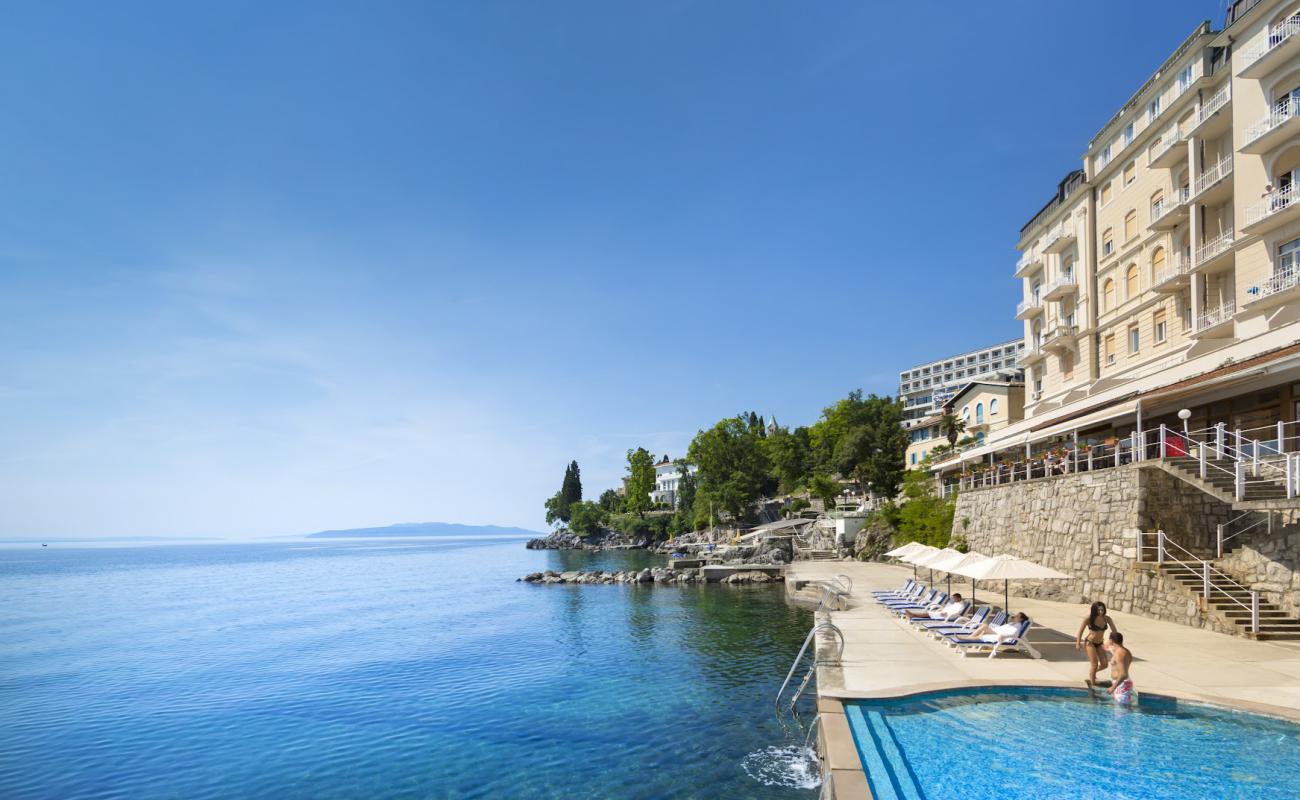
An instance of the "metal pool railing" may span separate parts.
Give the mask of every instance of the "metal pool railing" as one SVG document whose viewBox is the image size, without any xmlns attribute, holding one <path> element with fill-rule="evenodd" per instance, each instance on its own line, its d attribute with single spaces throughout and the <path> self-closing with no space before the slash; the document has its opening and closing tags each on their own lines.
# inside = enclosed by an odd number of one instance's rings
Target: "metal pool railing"
<svg viewBox="0 0 1300 800">
<path fill-rule="evenodd" d="M 838 648 L 834 659 L 824 661 L 814 656 L 812 663 L 788 707 L 793 710 L 795 704 L 810 681 L 818 666 L 825 664 L 838 663 L 842 657 L 845 641 L 842 631 L 835 625 L 827 620 L 815 625 L 810 631 L 799 651 L 774 699 L 775 712 L 780 716 L 781 708 L 781 700 L 798 668 L 805 656 L 809 647 L 815 640 L 817 634 L 823 631 L 830 631 L 836 636 L 838 643 Z"/>
</svg>

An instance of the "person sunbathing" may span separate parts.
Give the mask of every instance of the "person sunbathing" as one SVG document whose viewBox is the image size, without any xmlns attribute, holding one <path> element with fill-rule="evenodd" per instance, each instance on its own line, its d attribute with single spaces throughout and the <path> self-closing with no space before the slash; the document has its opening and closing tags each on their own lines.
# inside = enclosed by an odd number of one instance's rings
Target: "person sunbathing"
<svg viewBox="0 0 1300 800">
<path fill-rule="evenodd" d="M 1019 612 L 1008 622 L 998 625 L 992 626 L 985 624 L 975 631 L 967 639 L 978 639 L 995 644 L 1016 637 L 1020 632 L 1021 626 L 1030 620 L 1024 612 Z"/>
<path fill-rule="evenodd" d="M 953 594 L 949 603 L 938 610 L 920 609 L 907 609 L 904 613 L 908 619 L 924 619 L 947 620 L 959 614 L 966 607 L 961 594 Z"/>
</svg>

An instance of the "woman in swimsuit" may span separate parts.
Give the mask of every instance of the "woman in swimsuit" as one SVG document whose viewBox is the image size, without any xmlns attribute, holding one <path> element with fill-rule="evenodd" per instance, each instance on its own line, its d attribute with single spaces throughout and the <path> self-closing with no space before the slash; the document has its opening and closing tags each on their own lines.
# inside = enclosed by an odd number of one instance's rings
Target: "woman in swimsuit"
<svg viewBox="0 0 1300 800">
<path fill-rule="evenodd" d="M 1098 600 L 1092 604 L 1088 617 L 1083 620 L 1076 636 L 1076 651 L 1085 648 L 1089 659 L 1090 667 L 1087 686 L 1095 686 L 1097 671 L 1107 666 L 1107 654 L 1103 647 L 1108 626 L 1112 633 L 1119 633 L 1112 619 L 1108 616 L 1105 604 Z"/>
</svg>

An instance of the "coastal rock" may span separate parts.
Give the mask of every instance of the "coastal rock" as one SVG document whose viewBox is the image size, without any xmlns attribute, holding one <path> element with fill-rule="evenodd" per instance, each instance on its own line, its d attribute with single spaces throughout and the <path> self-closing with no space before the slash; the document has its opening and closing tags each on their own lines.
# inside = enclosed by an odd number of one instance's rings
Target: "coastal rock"
<svg viewBox="0 0 1300 800">
<path fill-rule="evenodd" d="M 545 549 L 598 551 L 612 549 L 642 549 L 649 546 L 649 542 L 643 537 L 630 538 L 618 531 L 607 529 L 602 529 L 585 538 L 576 535 L 566 528 L 560 528 L 543 538 L 530 539 L 525 545 L 527 549 L 540 550 Z"/>
</svg>

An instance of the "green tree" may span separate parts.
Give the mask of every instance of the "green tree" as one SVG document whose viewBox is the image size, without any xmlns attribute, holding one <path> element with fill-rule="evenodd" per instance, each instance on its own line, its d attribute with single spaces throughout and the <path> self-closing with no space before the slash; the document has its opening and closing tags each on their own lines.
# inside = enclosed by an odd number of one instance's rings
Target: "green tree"
<svg viewBox="0 0 1300 800">
<path fill-rule="evenodd" d="M 653 455 L 640 446 L 634 450 L 627 450 L 627 458 L 629 478 L 626 483 L 625 509 L 642 517 L 651 506 L 650 494 L 655 487 L 655 464 Z"/>
<path fill-rule="evenodd" d="M 841 490 L 841 484 L 830 476 L 823 474 L 813 475 L 808 484 L 808 490 L 811 495 L 822 500 L 826 511 L 833 510 L 838 496 Z"/>
<path fill-rule="evenodd" d="M 936 547 L 947 546 L 951 537 L 955 507 L 955 498 L 943 499 L 936 494 L 932 478 L 923 470 L 908 470 L 903 480 L 903 496 L 906 500 L 897 507 L 898 544 L 916 541 Z"/>
<path fill-rule="evenodd" d="M 777 485 L 777 491 L 786 494 L 794 492 L 796 488 L 804 484 L 811 475 L 812 459 L 812 449 L 808 427 L 799 427 L 793 430 L 778 426 L 774 426 L 762 442 Z"/>
<path fill-rule="evenodd" d="M 846 398 L 823 410 L 822 415 L 809 431 L 814 466 L 821 471 L 840 475 L 881 496 L 890 497 L 897 492 L 905 468 L 903 462 L 907 441 L 906 433 L 902 427 L 902 405 L 889 396 L 881 397 L 873 394 L 865 397 L 860 390 L 854 390 Z"/>
<path fill-rule="evenodd" d="M 591 501 L 578 501 L 570 507 L 571 518 L 569 524 L 569 529 L 577 536 L 585 538 L 602 529 L 608 520 L 608 514 L 599 504 Z"/>
<path fill-rule="evenodd" d="M 955 447 L 960 436 L 966 429 L 965 422 L 956 415 L 949 411 L 945 411 L 940 418 L 938 427 L 940 431 L 948 440 L 950 448 Z"/>
<path fill-rule="evenodd" d="M 561 495 L 562 511 L 567 515 L 571 506 L 583 499 L 579 467 L 575 459 L 566 470 L 560 493 Z"/>
<path fill-rule="evenodd" d="M 614 489 L 606 489 L 599 497 L 599 505 L 606 511 L 610 513 L 621 513 L 624 509 L 624 498 Z"/>
<path fill-rule="evenodd" d="M 775 485 L 757 428 L 743 415 L 720 420 L 711 428 L 698 432 L 688 448 L 687 460 L 698 466 L 698 485 L 695 501 L 695 517 L 698 524 L 706 524 L 712 512 L 726 512 L 735 520 L 743 519 L 750 506 Z"/>
<path fill-rule="evenodd" d="M 697 482 L 695 477 L 688 469 L 687 463 L 681 459 L 675 463 L 681 474 L 678 484 L 676 495 L 677 506 L 669 527 L 669 533 L 674 536 L 683 533 L 689 532 L 695 529 L 694 519 L 697 491 Z"/>
</svg>

